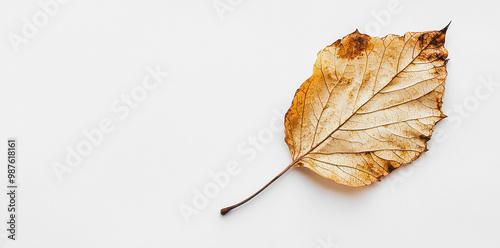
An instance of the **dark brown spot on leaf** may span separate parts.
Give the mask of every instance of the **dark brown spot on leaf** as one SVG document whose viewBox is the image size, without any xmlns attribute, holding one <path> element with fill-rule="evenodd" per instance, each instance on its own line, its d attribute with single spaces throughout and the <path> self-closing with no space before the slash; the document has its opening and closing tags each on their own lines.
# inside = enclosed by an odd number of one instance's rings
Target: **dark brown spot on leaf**
<svg viewBox="0 0 500 248">
<path fill-rule="evenodd" d="M 339 45 L 341 46 L 338 53 L 339 57 L 349 59 L 353 59 L 372 49 L 373 45 L 370 43 L 371 37 L 367 35 L 359 33 L 357 29 L 355 32 L 343 38 Z"/>
</svg>

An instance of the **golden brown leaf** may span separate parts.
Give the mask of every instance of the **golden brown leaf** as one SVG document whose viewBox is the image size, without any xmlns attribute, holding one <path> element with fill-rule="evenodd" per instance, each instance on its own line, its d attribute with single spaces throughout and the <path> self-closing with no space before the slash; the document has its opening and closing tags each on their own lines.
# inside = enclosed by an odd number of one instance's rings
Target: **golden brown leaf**
<svg viewBox="0 0 500 248">
<path fill-rule="evenodd" d="M 386 175 L 403 164 L 410 163 L 426 151 L 426 144 L 432 133 L 435 124 L 445 116 L 442 112 L 441 107 L 446 75 L 447 51 L 444 46 L 446 28 L 440 31 L 417 33 L 409 32 L 402 36 L 391 35 L 381 38 L 361 34 L 357 31 L 332 44 L 319 52 L 312 75 L 296 92 L 292 105 L 285 117 L 286 142 L 293 158 L 293 166 L 306 167 L 323 176 L 339 183 L 355 187 L 368 185 Z"/>
<path fill-rule="evenodd" d="M 293 161 L 287 168 L 256 193 L 239 203 L 221 210 L 221 214 L 225 214 L 234 208 L 243 204 L 258 194 L 292 167 L 306 167 L 326 178 L 353 187 L 368 185 L 387 175 L 403 164 L 410 163 L 426 151 L 426 142 L 430 139 L 435 124 L 445 117 L 441 109 L 446 75 L 447 51 L 444 47 L 447 26 L 443 30 L 427 32 L 408 32 L 404 36 L 390 35 L 381 38 L 360 34 L 357 30 L 319 52 L 314 67 L 312 76 L 303 83 L 296 93 L 291 106 L 285 117 L 285 140 L 290 150 Z"/>
</svg>

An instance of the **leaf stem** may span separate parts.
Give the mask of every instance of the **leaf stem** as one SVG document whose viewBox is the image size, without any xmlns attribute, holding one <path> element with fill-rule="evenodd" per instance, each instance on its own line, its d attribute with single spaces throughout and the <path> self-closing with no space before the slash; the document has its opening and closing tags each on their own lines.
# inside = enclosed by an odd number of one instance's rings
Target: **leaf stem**
<svg viewBox="0 0 500 248">
<path fill-rule="evenodd" d="M 226 214 L 233 209 L 242 205 L 250 200 L 260 193 L 275 181 L 280 177 L 293 166 L 296 162 L 292 162 L 291 164 L 275 177 L 263 187 L 258 191 L 249 197 L 242 201 L 234 205 L 221 209 L 220 213 L 222 214 L 220 215 L 224 215 Z"/>
</svg>

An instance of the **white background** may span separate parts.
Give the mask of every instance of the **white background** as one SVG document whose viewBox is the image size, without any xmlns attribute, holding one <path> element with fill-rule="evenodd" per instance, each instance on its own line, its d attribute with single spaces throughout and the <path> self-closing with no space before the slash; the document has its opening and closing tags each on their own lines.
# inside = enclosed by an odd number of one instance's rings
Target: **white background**
<svg viewBox="0 0 500 248">
<path fill-rule="evenodd" d="M 389 1 L 235 1 L 214 1 L 231 8 L 219 15 L 212 0 L 166 1 L 70 1 L 38 27 L 36 33 L 16 46 L 11 41 L 13 35 L 23 37 L 24 17 L 32 23 L 34 17 L 43 19 L 43 9 L 38 0 L 1 1 L 0 14 L 0 123 L 1 161 L 6 161 L 6 139 L 17 136 L 19 144 L 19 198 L 18 241 L 6 240 L 6 193 L 0 196 L 1 247 L 443 247 L 500 247 L 500 217 L 500 165 L 496 157 L 500 151 L 500 88 L 498 84 L 488 89 L 480 82 L 500 82 L 499 10 L 497 1 L 395 1 L 396 10 L 388 6 Z M 220 216 L 219 209 L 248 197 L 292 162 L 281 130 L 276 131 L 272 121 L 282 126 L 284 112 L 290 105 L 296 89 L 309 77 L 318 51 L 358 28 L 363 33 L 380 36 L 392 33 L 402 35 L 407 31 L 427 31 L 442 29 L 451 20 L 446 43 L 450 58 L 443 109 L 449 117 L 438 124 L 427 153 L 410 165 L 397 170 L 380 182 L 367 187 L 353 189 L 325 179 L 305 169 L 293 168 L 255 199 L 225 216 Z M 81 162 L 58 180 L 53 165 L 57 162 L 64 165 L 68 147 L 72 149 L 87 141 L 82 131 L 96 129 L 102 119 L 111 119 L 113 127 Z M 130 95 L 148 74 L 147 67 L 157 67 L 170 74 L 125 117 L 110 108 L 123 94 Z M 227 162 L 238 162 L 239 170 L 224 187 L 211 188 L 209 200 L 192 205 L 197 192 L 215 186 L 210 173 L 225 171 Z M 6 185 L 6 162 L 0 169 L 0 185 Z M 255 157 L 237 150 L 239 146 L 256 151 Z M 253 136 L 262 147 L 258 151 L 248 143 Z M 180 209 L 196 209 L 189 215 L 182 215 Z"/>
</svg>

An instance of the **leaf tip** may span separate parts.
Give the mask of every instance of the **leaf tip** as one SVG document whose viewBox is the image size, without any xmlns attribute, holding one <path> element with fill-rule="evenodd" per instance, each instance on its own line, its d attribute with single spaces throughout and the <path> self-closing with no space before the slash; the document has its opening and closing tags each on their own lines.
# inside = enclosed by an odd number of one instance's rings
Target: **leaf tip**
<svg viewBox="0 0 500 248">
<path fill-rule="evenodd" d="M 439 31 L 441 32 L 445 34 L 446 34 L 447 30 L 450 25 L 452 21 L 451 21 L 441 30 Z"/>
</svg>

